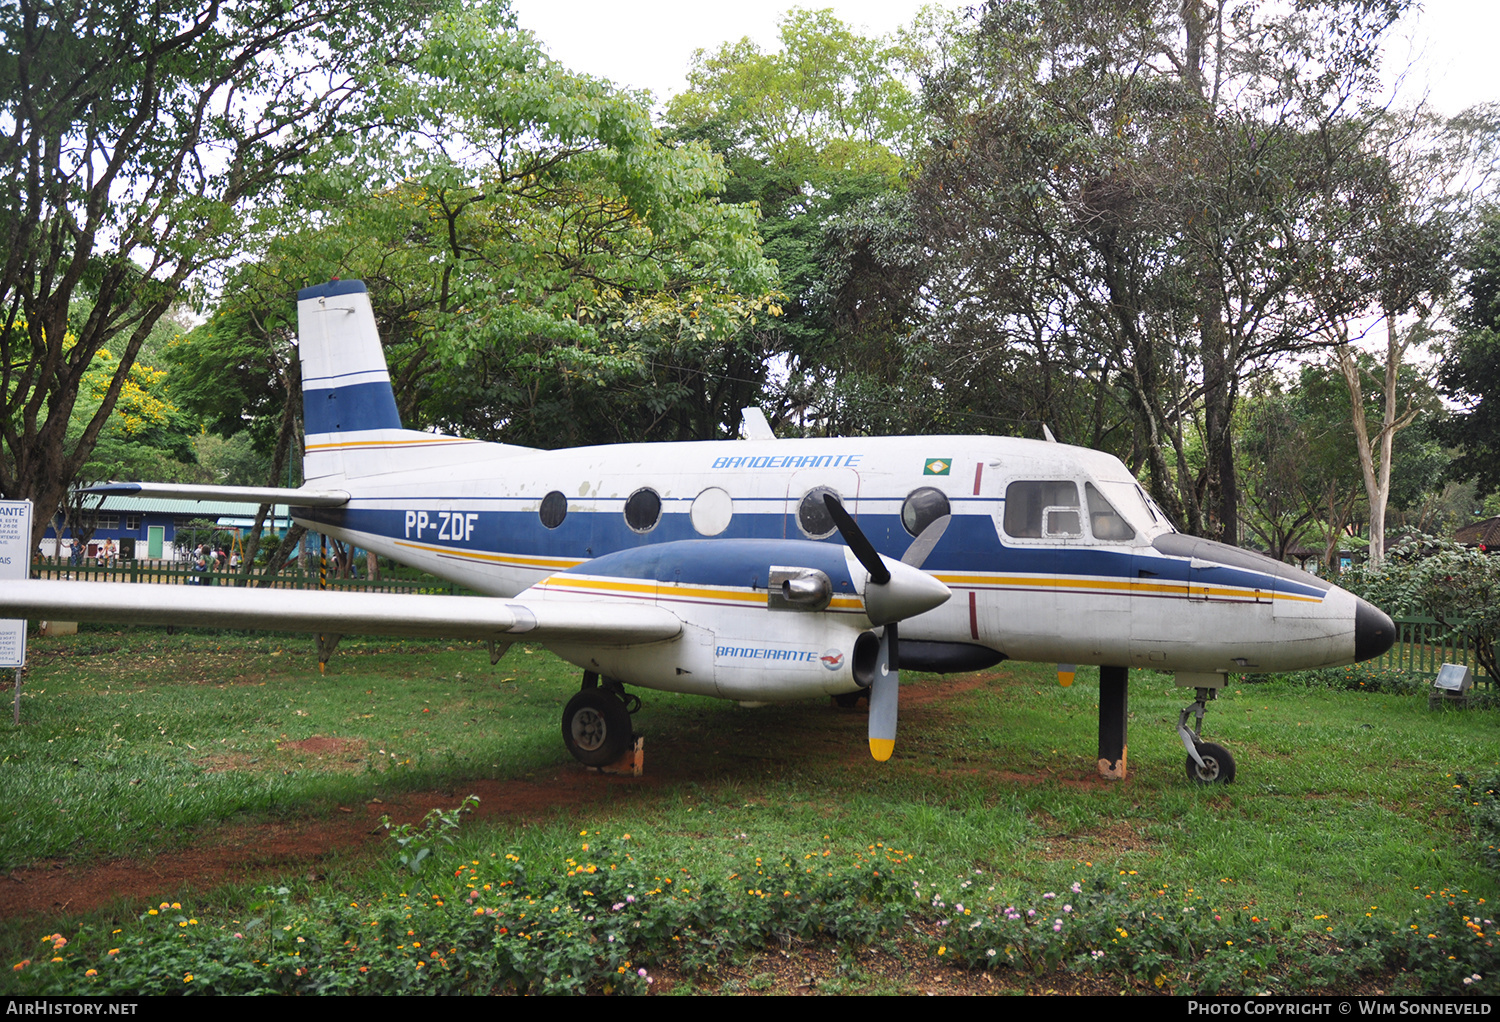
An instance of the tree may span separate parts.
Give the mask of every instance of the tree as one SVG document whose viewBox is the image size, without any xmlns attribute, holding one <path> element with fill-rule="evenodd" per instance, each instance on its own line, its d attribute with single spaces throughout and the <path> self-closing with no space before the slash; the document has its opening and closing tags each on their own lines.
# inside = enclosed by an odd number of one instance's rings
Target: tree
<svg viewBox="0 0 1500 1022">
<path fill-rule="evenodd" d="M 297 287 L 337 276 L 367 281 L 391 366 L 399 410 L 411 428 L 434 427 L 484 439 L 546 447 L 638 439 L 703 439 L 726 435 L 738 424 L 742 394 L 757 393 L 767 370 L 754 327 L 777 312 L 770 294 L 775 272 L 760 254 L 752 209 L 718 200 L 726 170 L 704 145 L 664 143 L 641 98 L 551 62 L 529 37 L 477 7 L 444 18 L 411 50 L 401 73 L 381 82 L 370 128 L 343 162 L 300 181 L 301 207 L 321 209 L 319 218 L 289 217 L 260 244 L 259 258 L 236 269 L 212 318 L 177 354 L 185 403 L 210 415 L 214 429 L 227 436 L 251 422 L 262 450 L 295 449 L 300 399 L 294 350 Z M 341 184 L 352 175 L 369 186 L 353 191 Z"/>
<path fill-rule="evenodd" d="M 780 21 L 779 48 L 768 53 L 747 39 L 695 54 L 688 89 L 668 103 L 667 119 L 676 137 L 703 140 L 724 156 L 731 173 L 724 196 L 730 201 L 756 204 L 766 255 L 777 262 L 784 315 L 762 323 L 763 348 L 785 358 L 789 377 L 777 395 L 766 395 L 773 421 L 785 428 L 849 433 L 917 430 L 923 423 L 904 414 L 922 406 L 894 399 L 890 391 L 905 370 L 910 272 L 883 265 L 882 241 L 895 239 L 903 217 L 899 198 L 914 157 L 922 148 L 924 119 L 917 93 L 918 76 L 940 65 L 965 38 L 948 12 L 924 11 L 911 26 L 883 39 L 860 35 L 828 11 L 793 10 Z"/>
<path fill-rule="evenodd" d="M 0 120 L 6 135 L 0 154 L 0 381 L 0 495 L 31 498 L 43 510 L 57 506 L 92 452 L 124 391 L 143 342 L 195 273 L 235 253 L 256 207 L 274 201 L 288 175 L 309 162 L 349 127 L 347 118 L 376 64 L 392 62 L 389 40 L 411 37 L 437 2 L 390 3 L 376 0 L 315 0 L 291 6 L 279 0 L 23 0 L 0 8 L 0 33 L 8 43 L 0 58 Z M 97 353 L 116 340 L 114 372 L 82 430 L 70 437 L 69 425 Z M 39 513 L 33 533 L 39 538 L 47 516 Z M 70 321 L 75 306 L 87 312 Z"/>
<path fill-rule="evenodd" d="M 1441 302 L 1451 290 L 1456 269 L 1453 253 L 1461 214 L 1468 201 L 1469 131 L 1420 111 L 1382 114 L 1367 137 L 1362 194 L 1370 209 L 1359 231 L 1341 232 L 1347 240 L 1334 247 L 1334 264 L 1319 267 L 1320 279 L 1311 285 L 1327 309 L 1333 361 L 1348 386 L 1357 453 L 1369 502 L 1369 560 L 1378 566 L 1385 554 L 1385 522 L 1393 485 L 1392 462 L 1396 435 L 1437 408 L 1401 399 L 1397 389 L 1407 390 L 1408 356 L 1431 342 Z M 1383 326 L 1382 372 L 1373 376 L 1362 370 L 1350 324 L 1373 319 Z M 1367 410 L 1364 395 L 1372 386 L 1381 401 L 1377 410 Z"/>
<path fill-rule="evenodd" d="M 1019 344 L 1040 365 L 1040 351 L 1072 359 L 1071 372 L 1090 378 L 1101 409 L 1121 397 L 1133 425 L 1131 461 L 1143 464 L 1158 502 L 1187 530 L 1235 542 L 1240 502 L 1233 447 L 1234 410 L 1244 377 L 1298 348 L 1318 344 L 1322 312 L 1303 286 L 1328 247 L 1329 208 L 1348 208 L 1362 181 L 1353 175 L 1364 123 L 1353 116 L 1353 100 L 1371 85 L 1379 39 L 1403 7 L 1400 3 L 1326 2 L 1273 10 L 1196 2 L 1037 0 L 988 7 L 969 60 L 930 85 L 927 98 L 942 126 L 915 193 L 927 248 L 939 255 L 930 292 L 941 314 L 931 329 L 958 350 L 951 362 L 972 374 Z M 1200 432 L 1201 466 L 1190 464 L 1191 430 Z"/>
<path fill-rule="evenodd" d="M 1476 479 L 1483 493 L 1500 490 L 1500 208 L 1488 206 L 1479 211 L 1464 247 L 1463 266 L 1468 277 L 1461 286 L 1461 300 L 1454 317 L 1457 333 L 1444 352 L 1439 369 L 1439 384 L 1444 395 L 1464 406 L 1436 427 L 1440 439 L 1461 449 L 1452 466 L 1455 476 Z"/>
</svg>

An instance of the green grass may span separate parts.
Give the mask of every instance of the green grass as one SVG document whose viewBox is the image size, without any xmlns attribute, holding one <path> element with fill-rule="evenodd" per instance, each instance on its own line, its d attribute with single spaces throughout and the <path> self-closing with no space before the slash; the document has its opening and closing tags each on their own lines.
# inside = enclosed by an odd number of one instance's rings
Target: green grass
<svg viewBox="0 0 1500 1022">
<path fill-rule="evenodd" d="M 647 735 L 647 771 L 662 777 L 538 823 L 465 820 L 455 847 L 431 843 L 435 867 L 414 878 L 388 854 L 324 864 L 325 882 L 282 878 L 284 909 L 332 927 L 329 904 L 383 905 L 402 894 L 458 900 L 453 863 L 528 863 L 527 889 L 573 913 L 589 901 L 565 874 L 581 861 L 579 832 L 630 838 L 631 869 L 677 877 L 693 895 L 672 903 L 679 931 L 635 946 L 637 959 L 680 972 L 679 988 L 756 990 L 761 972 L 725 979 L 777 934 L 865 941 L 918 940 L 929 959 L 1034 970 L 1090 968 L 1179 991 L 1371 984 L 1417 966 L 1421 953 L 1392 944 L 1446 897 L 1495 900 L 1497 887 L 1458 784 L 1500 774 L 1494 711 L 1429 712 L 1422 695 L 1340 690 L 1294 678 L 1230 686 L 1210 708 L 1204 736 L 1230 748 L 1239 765 L 1232 787 L 1190 786 L 1174 724 L 1192 694 L 1151 673 L 1131 673 L 1129 780 L 1108 783 L 1096 777 L 1097 673 L 1085 672 L 1066 690 L 1046 668 L 1005 664 L 986 681 L 909 677 L 895 759 L 875 765 L 864 752 L 864 716 L 810 703 L 750 710 L 711 700 L 645 691 L 636 727 Z M 80 869 L 117 856 L 145 858 L 212 837 L 219 826 L 321 816 L 355 801 L 577 770 L 560 745 L 557 719 L 577 685 L 574 668 L 518 646 L 494 668 L 476 644 L 344 642 L 322 678 L 306 639 L 141 632 L 33 641 L 20 727 L 0 726 L 0 768 L 11 824 L 0 828 L 0 855 L 8 869 L 54 859 Z M 158 923 L 137 905 L 82 916 L 8 921 L 0 937 L 13 962 L 35 956 L 39 933 L 72 933 L 69 955 L 99 957 L 131 935 L 149 948 Z M 1077 885 L 1089 894 L 1090 929 L 1001 939 L 988 921 L 972 938 L 1011 948 L 996 959 L 954 935 L 957 902 L 975 919 L 1000 920 L 1007 906 L 1055 909 L 1040 896 Z M 590 990 L 609 980 L 572 963 L 578 948 L 560 938 L 556 949 L 513 958 L 493 984 L 543 990 L 563 971 Z M 241 927 L 267 897 L 251 888 L 121 893 L 192 904 L 204 927 Z M 830 916 L 850 886 L 865 884 L 879 861 L 902 886 Z M 738 884 L 774 873 L 787 894 L 773 917 Z M 1424 988 L 1447 989 L 1474 955 L 1436 956 Z M 1153 935 L 1127 959 L 1091 960 L 1091 953 L 1117 949 L 1114 925 Z M 849 992 L 887 989 L 892 980 L 850 965 L 834 985 Z M 1209 955 L 1205 932 L 1172 930 L 1185 919 L 1230 942 Z M 294 745 L 316 737 L 338 740 L 322 755 Z M 454 949 L 478 938 L 445 922 Z M 330 952 L 322 968 L 343 976 L 351 965 Z M 1260 947 L 1250 967 L 1226 954 Z M 711 950 L 688 956 L 683 932 Z"/>
</svg>

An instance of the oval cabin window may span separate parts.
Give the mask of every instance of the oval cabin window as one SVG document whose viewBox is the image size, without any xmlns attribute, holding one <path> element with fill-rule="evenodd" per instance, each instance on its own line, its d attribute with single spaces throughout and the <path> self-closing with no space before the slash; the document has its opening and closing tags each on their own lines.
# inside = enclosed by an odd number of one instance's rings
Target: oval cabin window
<svg viewBox="0 0 1500 1022">
<path fill-rule="evenodd" d="M 919 536 L 933 521 L 951 513 L 950 501 L 942 491 L 932 487 L 922 487 L 910 493 L 902 505 L 901 514 L 903 527 L 913 537 Z"/>
<path fill-rule="evenodd" d="M 565 518 L 567 513 L 567 499 L 561 491 L 550 491 L 543 499 L 539 509 L 539 516 L 542 524 L 549 530 L 558 528 Z"/>
<path fill-rule="evenodd" d="M 836 530 L 836 526 L 824 500 L 826 493 L 839 498 L 838 492 L 827 486 L 819 486 L 807 492 L 800 501 L 797 514 L 798 528 L 810 539 L 823 539 L 833 534 Z"/>
<path fill-rule="evenodd" d="M 649 488 L 643 488 L 634 492 L 627 500 L 624 507 L 624 516 L 629 527 L 636 532 L 643 533 L 651 531 L 658 524 L 661 513 L 661 498 L 655 491 Z"/>
</svg>

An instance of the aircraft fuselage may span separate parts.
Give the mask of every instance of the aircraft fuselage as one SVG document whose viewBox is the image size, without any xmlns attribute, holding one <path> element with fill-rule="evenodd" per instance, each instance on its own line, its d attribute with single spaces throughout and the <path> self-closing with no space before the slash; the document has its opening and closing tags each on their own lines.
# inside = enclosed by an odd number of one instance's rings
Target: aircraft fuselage
<svg viewBox="0 0 1500 1022">
<path fill-rule="evenodd" d="M 512 597 L 556 573 L 609 553 L 670 541 L 698 539 L 788 539 L 841 542 L 831 523 L 819 517 L 819 494 L 833 490 L 882 554 L 898 559 L 932 516 L 951 511 L 953 521 L 923 567 L 954 592 L 948 603 L 901 624 L 904 643 L 941 643 L 1028 661 L 1148 667 L 1171 672 L 1274 671 L 1350 663 L 1359 655 L 1361 621 L 1371 608 L 1321 579 L 1257 554 L 1175 533 L 1148 501 L 1124 465 L 1110 455 L 1055 443 L 998 437 L 944 436 L 630 444 L 544 452 L 404 431 L 384 437 L 367 433 L 335 453 L 375 465 L 419 461 L 421 467 L 359 475 L 359 485 L 346 507 L 294 509 L 296 520 L 318 531 L 495 596 Z M 721 586 L 754 588 L 751 581 L 725 577 Z"/>
</svg>

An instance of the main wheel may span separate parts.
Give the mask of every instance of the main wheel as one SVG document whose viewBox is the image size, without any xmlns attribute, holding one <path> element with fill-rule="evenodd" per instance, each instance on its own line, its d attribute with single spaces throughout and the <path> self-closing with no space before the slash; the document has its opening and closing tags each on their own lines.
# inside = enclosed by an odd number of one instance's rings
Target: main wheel
<svg viewBox="0 0 1500 1022">
<path fill-rule="evenodd" d="M 562 734 L 567 749 L 579 761 L 590 766 L 604 766 L 617 760 L 629 750 L 633 736 L 630 716 L 619 698 L 599 688 L 582 689 L 566 705 L 562 720 Z"/>
<path fill-rule="evenodd" d="M 1186 759 L 1186 771 L 1189 779 L 1200 784 L 1230 784 L 1235 778 L 1235 763 L 1229 752 L 1221 746 L 1213 743 L 1202 743 L 1197 746 L 1197 752 L 1204 762 L 1204 766 L 1199 766 L 1190 755 Z"/>
</svg>

